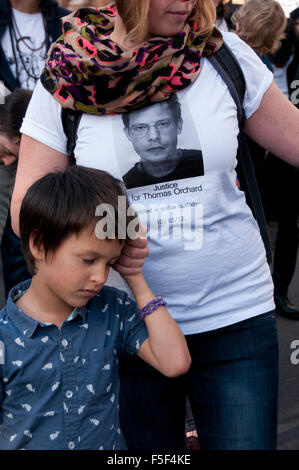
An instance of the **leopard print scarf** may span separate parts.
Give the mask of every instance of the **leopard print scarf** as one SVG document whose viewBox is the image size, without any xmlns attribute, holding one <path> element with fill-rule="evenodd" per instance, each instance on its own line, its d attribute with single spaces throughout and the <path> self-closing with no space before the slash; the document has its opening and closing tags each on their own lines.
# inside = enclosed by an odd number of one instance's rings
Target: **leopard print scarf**
<svg viewBox="0 0 299 470">
<path fill-rule="evenodd" d="M 63 18 L 63 34 L 50 48 L 45 67 L 41 76 L 41 81 L 46 90 L 60 103 L 62 107 L 98 115 L 128 112 L 150 104 L 167 100 L 169 96 L 193 83 L 200 73 L 200 58 L 214 53 L 223 44 L 222 34 L 215 28 L 210 38 L 203 38 L 195 22 L 189 20 L 181 32 L 170 38 L 153 37 L 132 50 L 124 51 L 109 38 L 114 26 L 116 11 L 115 3 L 103 8 L 82 8 Z"/>
</svg>

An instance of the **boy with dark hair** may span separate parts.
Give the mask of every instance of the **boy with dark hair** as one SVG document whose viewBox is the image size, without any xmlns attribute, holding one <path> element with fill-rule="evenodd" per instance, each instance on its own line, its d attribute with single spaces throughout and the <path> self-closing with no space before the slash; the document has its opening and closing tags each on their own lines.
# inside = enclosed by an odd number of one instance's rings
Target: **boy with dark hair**
<svg viewBox="0 0 299 470">
<path fill-rule="evenodd" d="M 21 238 L 23 249 L 30 268 L 34 273 L 31 281 L 26 281 L 11 290 L 7 305 L 0 313 L 0 340 L 4 346 L 4 363 L 0 367 L 0 449 L 122 449 L 123 444 L 118 415 L 119 388 L 118 367 L 118 355 L 123 352 L 136 354 L 166 376 L 173 377 L 187 372 L 190 365 L 190 357 L 184 336 L 165 308 L 163 298 L 154 296 L 143 277 L 141 269 L 135 274 L 124 276 L 139 306 L 123 292 L 111 287 L 104 287 L 111 266 L 116 267 L 124 245 L 123 227 L 131 237 L 132 226 L 138 227 L 138 220 L 129 215 L 129 207 L 119 182 L 105 172 L 72 165 L 65 172 L 49 173 L 30 187 L 23 201 L 20 213 Z M 115 237 L 110 228 L 115 227 Z"/>
</svg>

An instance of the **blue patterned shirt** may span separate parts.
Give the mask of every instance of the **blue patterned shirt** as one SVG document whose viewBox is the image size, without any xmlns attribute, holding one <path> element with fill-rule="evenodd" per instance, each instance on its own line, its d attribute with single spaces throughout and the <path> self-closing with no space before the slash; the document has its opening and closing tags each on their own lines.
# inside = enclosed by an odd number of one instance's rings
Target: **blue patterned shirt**
<svg viewBox="0 0 299 470">
<path fill-rule="evenodd" d="M 2 355 L 0 355 L 0 449 L 103 449 L 107 450 L 123 448 L 123 439 L 119 424 L 119 396 L 118 355 L 122 352 L 136 354 L 140 346 L 148 336 L 145 324 L 139 319 L 137 305 L 123 292 L 110 287 L 105 287 L 84 307 L 75 309 L 60 329 L 52 324 L 39 322 L 24 314 L 14 303 L 29 288 L 30 280 L 11 290 L 6 307 L 0 311 L 0 343 Z"/>
</svg>

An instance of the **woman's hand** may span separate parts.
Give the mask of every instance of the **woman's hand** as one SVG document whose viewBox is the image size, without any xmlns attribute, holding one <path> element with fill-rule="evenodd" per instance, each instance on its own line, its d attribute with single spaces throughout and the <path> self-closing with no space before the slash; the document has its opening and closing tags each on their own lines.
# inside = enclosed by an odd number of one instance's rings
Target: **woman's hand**
<svg viewBox="0 0 299 470">
<path fill-rule="evenodd" d="M 124 277 L 137 274 L 142 272 L 142 268 L 149 253 L 147 242 L 146 234 L 147 228 L 142 224 L 140 231 L 140 236 L 134 240 L 135 239 L 127 239 L 118 262 L 112 267 Z"/>
<path fill-rule="evenodd" d="M 191 363 L 191 359 L 185 337 L 175 321 L 171 316 L 164 305 L 160 305 L 157 309 L 150 314 L 145 316 L 144 319 L 149 337 L 142 344 L 138 352 L 138 356 L 167 377 L 177 377 L 187 372 Z M 151 291 L 141 271 L 137 274 L 123 275 L 134 296 L 139 309 L 141 310 L 156 298 L 155 294 Z M 141 247 L 141 251 L 146 249 Z"/>
</svg>

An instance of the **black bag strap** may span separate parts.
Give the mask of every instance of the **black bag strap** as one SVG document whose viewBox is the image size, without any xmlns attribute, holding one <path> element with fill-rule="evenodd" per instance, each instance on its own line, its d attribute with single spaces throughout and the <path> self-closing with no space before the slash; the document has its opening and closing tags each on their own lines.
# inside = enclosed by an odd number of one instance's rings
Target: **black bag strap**
<svg viewBox="0 0 299 470">
<path fill-rule="evenodd" d="M 244 99 L 246 88 L 246 82 L 241 68 L 237 60 L 228 46 L 224 43 L 222 47 L 212 56 L 208 58 L 226 84 L 234 100 L 237 107 L 237 113 L 240 131 L 238 137 L 239 148 L 238 151 L 238 160 L 240 164 L 238 175 L 242 189 L 244 189 L 247 201 L 252 210 L 258 224 L 265 247 L 268 264 L 272 264 L 272 251 L 262 202 L 255 174 L 255 172 L 245 134 L 242 130 L 246 120 L 245 112 L 242 104 Z"/>
<path fill-rule="evenodd" d="M 222 47 L 213 55 L 209 57 L 209 60 L 225 82 L 236 104 L 240 131 L 243 127 L 246 120 L 245 112 L 242 105 L 245 96 L 246 88 L 246 82 L 241 68 L 237 60 L 228 46 L 224 43 Z"/>
<path fill-rule="evenodd" d="M 78 129 L 82 115 L 82 112 L 74 111 L 70 109 L 62 108 L 61 116 L 64 132 L 67 138 L 67 151 L 69 158 L 69 163 L 74 165 L 76 162 L 74 154 L 75 146 L 76 146 Z"/>
</svg>

